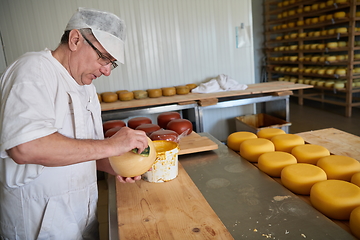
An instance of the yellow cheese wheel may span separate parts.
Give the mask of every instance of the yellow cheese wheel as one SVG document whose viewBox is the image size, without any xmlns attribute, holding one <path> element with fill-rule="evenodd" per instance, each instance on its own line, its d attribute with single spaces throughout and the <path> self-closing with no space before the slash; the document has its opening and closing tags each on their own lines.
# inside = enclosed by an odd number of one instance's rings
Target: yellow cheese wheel
<svg viewBox="0 0 360 240">
<path fill-rule="evenodd" d="M 198 84 L 193 83 L 189 83 L 191 84 L 186 84 L 186 86 L 188 86 L 190 91 L 198 86 L 196 85 Z"/>
<path fill-rule="evenodd" d="M 297 135 L 293 134 L 282 134 L 272 137 L 271 140 L 275 146 L 275 150 L 278 151 L 291 152 L 292 148 L 293 148 L 296 146 L 305 144 L 304 139 L 301 137 Z"/>
<path fill-rule="evenodd" d="M 341 220 L 349 220 L 350 215 L 353 210 L 360 205 L 360 188 L 354 184 L 341 180 L 328 180 L 320 182 L 313 185 L 310 194 L 310 200 L 312 205 L 318 210 L 330 218 Z"/>
<path fill-rule="evenodd" d="M 284 130 L 276 128 L 266 128 L 262 129 L 257 132 L 257 136 L 260 138 L 265 138 L 270 140 L 273 137 L 277 135 L 283 134 L 287 134 L 286 133 Z"/>
<path fill-rule="evenodd" d="M 286 166 L 297 163 L 297 161 L 295 157 L 289 153 L 277 151 L 273 151 L 275 152 L 271 152 L 265 153 L 260 155 L 258 159 L 258 168 L 267 174 L 273 177 L 280 177 L 282 169 Z"/>
<path fill-rule="evenodd" d="M 355 173 L 351 178 L 351 183 L 352 183 L 360 187 L 360 173 Z"/>
<path fill-rule="evenodd" d="M 184 95 L 189 93 L 190 91 L 189 87 L 187 86 L 177 86 L 176 89 L 176 94 L 180 95 Z"/>
<path fill-rule="evenodd" d="M 137 99 L 143 99 L 148 97 L 148 95 L 146 91 L 142 90 L 135 90 L 134 92 L 133 90 L 134 96 L 134 98 Z"/>
<path fill-rule="evenodd" d="M 174 87 L 165 87 L 167 88 L 162 88 L 162 95 L 165 96 L 172 96 L 176 94 L 176 88 Z"/>
<path fill-rule="evenodd" d="M 251 162 L 257 162 L 260 155 L 267 152 L 271 152 L 275 151 L 275 149 L 274 145 L 270 140 L 261 138 L 257 138 L 253 139 L 248 139 L 244 141 L 240 144 L 240 155 L 244 158 Z"/>
<path fill-rule="evenodd" d="M 105 92 L 101 94 L 102 101 L 108 103 L 114 102 L 118 100 L 118 95 L 116 93 L 112 92 Z"/>
<path fill-rule="evenodd" d="M 338 47 L 338 43 L 336 42 L 329 42 L 328 44 L 327 42 L 327 46 L 329 49 L 333 49 Z"/>
<path fill-rule="evenodd" d="M 148 97 L 152 98 L 156 98 L 162 96 L 162 90 L 160 89 L 149 89 L 147 90 L 148 96 Z"/>
<path fill-rule="evenodd" d="M 237 152 L 241 151 L 240 150 L 240 144 L 244 141 L 248 139 L 252 139 L 257 138 L 257 135 L 251 132 L 241 131 L 239 132 L 235 132 L 231 134 L 227 137 L 227 146 L 231 149 Z"/>
<path fill-rule="evenodd" d="M 351 181 L 352 176 L 356 173 L 360 171 L 360 162 L 359 162 L 355 159 L 347 156 L 335 155 L 332 155 L 318 159 L 317 165 L 321 168 L 327 173 L 328 179 L 335 179 L 340 180 Z"/>
<path fill-rule="evenodd" d="M 97 93 L 98 98 L 99 102 L 102 102 L 102 99 L 101 94 Z"/>
<path fill-rule="evenodd" d="M 118 95 L 123 92 L 128 92 L 128 90 L 120 90 L 116 91 L 116 95 L 117 93 Z"/>
<path fill-rule="evenodd" d="M 297 146 L 292 149 L 291 154 L 294 155 L 299 163 L 303 163 L 316 164 L 319 159 L 323 157 L 329 156 L 330 154 L 329 150 L 322 146 L 313 144 L 305 144 L 303 145 Z"/>
<path fill-rule="evenodd" d="M 119 99 L 122 101 L 126 101 L 133 100 L 134 98 L 134 93 L 132 92 L 122 92 L 120 93 L 119 94 Z"/>
<path fill-rule="evenodd" d="M 344 18 L 346 15 L 346 13 L 342 11 L 338 12 L 336 12 L 333 14 L 334 18 Z"/>
<path fill-rule="evenodd" d="M 325 171 L 320 168 L 314 165 L 305 163 L 299 163 L 295 164 L 289 165 L 283 168 L 281 172 L 281 181 L 284 186 L 293 192 L 297 194 L 305 195 L 309 195 L 312 187 L 315 183 L 326 180 L 327 178 Z"/>
<path fill-rule="evenodd" d="M 352 233 L 354 235 L 359 239 L 360 239 L 360 206 L 358 207 L 357 207 L 351 212 L 349 220 L 349 226 Z"/>
</svg>

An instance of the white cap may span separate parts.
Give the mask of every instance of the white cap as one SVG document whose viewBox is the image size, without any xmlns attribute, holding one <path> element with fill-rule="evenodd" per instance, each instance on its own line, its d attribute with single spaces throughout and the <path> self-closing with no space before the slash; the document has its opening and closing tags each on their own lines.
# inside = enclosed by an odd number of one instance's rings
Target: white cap
<svg viewBox="0 0 360 240">
<path fill-rule="evenodd" d="M 126 26 L 124 21 L 114 14 L 108 12 L 85 8 L 80 7 L 77 11 L 71 18 L 66 26 L 65 31 L 75 29 L 89 28 L 92 30 L 93 34 L 97 40 L 111 56 L 121 63 L 124 63 L 124 44 L 126 36 L 125 30 Z"/>
</svg>

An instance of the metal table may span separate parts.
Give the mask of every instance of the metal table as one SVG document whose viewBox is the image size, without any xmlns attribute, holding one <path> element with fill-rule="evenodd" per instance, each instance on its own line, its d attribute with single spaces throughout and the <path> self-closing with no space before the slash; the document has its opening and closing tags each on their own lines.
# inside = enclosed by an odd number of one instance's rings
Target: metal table
<svg viewBox="0 0 360 240">
<path fill-rule="evenodd" d="M 208 137 L 219 145 L 219 149 L 212 151 L 179 156 L 180 162 L 203 195 L 218 216 L 235 239 L 260 239 L 264 238 L 275 239 L 342 239 L 355 239 L 352 235 L 340 227 L 311 206 L 244 159 L 207 133 L 199 134 Z M 118 239 L 117 227 L 115 183 L 110 178 L 109 187 L 109 231 L 110 239 Z"/>
<path fill-rule="evenodd" d="M 188 119 L 195 122 L 195 131 L 199 133 L 208 131 L 204 127 L 204 123 L 206 120 L 204 116 L 204 112 L 209 109 L 221 108 L 236 107 L 252 104 L 261 104 L 260 112 L 269 114 L 289 122 L 289 95 L 283 96 L 275 96 L 264 94 L 259 94 L 257 95 L 245 96 L 231 97 L 219 98 L 219 102 L 215 105 L 207 106 L 199 106 L 197 103 L 180 105 L 181 104 L 172 104 L 141 107 L 126 109 L 120 109 L 109 111 L 102 111 L 102 117 L 103 121 L 118 119 L 123 119 L 134 116 L 155 114 L 172 111 L 180 111 L 180 113 L 186 112 Z"/>
</svg>

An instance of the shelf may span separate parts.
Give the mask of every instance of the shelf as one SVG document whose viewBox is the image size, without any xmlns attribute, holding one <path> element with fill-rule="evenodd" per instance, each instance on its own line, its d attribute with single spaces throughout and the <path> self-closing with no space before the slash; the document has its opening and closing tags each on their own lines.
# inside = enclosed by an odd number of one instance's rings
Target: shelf
<svg viewBox="0 0 360 240">
<path fill-rule="evenodd" d="M 355 51 L 360 51 L 360 47 L 355 37 L 360 36 L 360 32 L 356 31 L 360 21 L 360 17 L 356 17 L 357 8 L 360 4 L 357 0 L 350 0 L 346 3 L 327 6 L 321 9 L 298 13 L 297 9 L 319 3 L 327 4 L 327 0 L 315 1 L 297 1 L 293 4 L 285 7 L 276 8 L 279 1 L 265 1 L 264 5 L 265 11 L 265 53 L 267 57 L 266 63 L 267 81 L 272 81 L 277 80 L 277 77 L 286 75 L 290 76 L 294 82 L 298 78 L 314 78 L 340 80 L 345 80 L 345 83 L 348 87 L 341 89 L 335 89 L 319 87 L 315 87 L 313 91 L 321 91 L 322 97 L 317 100 L 345 106 L 345 117 L 351 117 L 352 107 L 360 105 L 359 103 L 353 103 L 357 98 L 353 95 L 360 92 L 360 87 L 352 87 L 352 80 L 360 78 L 360 74 L 354 72 L 355 65 L 360 65 L 360 59 L 355 59 Z M 320 67 L 337 66 L 348 68 L 348 74 L 339 76 L 335 74 L 330 75 L 318 74 L 305 70 L 307 66 Z M 313 62 L 309 58 L 303 59 L 308 55 L 347 55 L 348 60 L 327 62 L 329 61 Z M 341 11 L 347 13 L 347 16 L 342 18 L 336 18 L 311 24 L 309 19 L 334 13 Z M 325 44 L 333 41 L 345 41 L 349 46 L 332 49 L 326 48 L 318 49 L 316 45 L 311 45 L 318 43 Z M 340 92 L 344 95 L 345 101 L 337 102 L 333 100 L 326 100 L 325 96 L 330 95 L 332 91 Z M 347 26 L 349 32 L 326 35 L 323 31 Z M 299 90 L 298 99 L 299 104 L 303 105 L 303 99 L 314 97 L 305 94 L 308 90 Z M 296 26 L 300 20 L 307 24 L 302 26 L 298 26 L 286 28 L 281 28 L 282 24 L 287 24 L 293 21 Z M 279 19 L 275 19 L 279 14 L 290 10 L 295 10 L 295 14 Z M 287 57 L 292 55 L 297 56 L 300 61 L 289 61 L 291 58 L 278 58 L 281 57 Z M 300 34 L 306 32 L 311 36 L 299 37 L 295 33 Z M 290 50 L 290 45 L 298 45 L 298 49 L 294 50 Z M 310 34 L 308 32 L 320 32 L 317 37 L 313 37 L 314 33 Z M 276 67 L 285 67 L 286 71 L 281 70 Z M 275 40 L 278 36 L 282 36 L 282 40 Z M 275 30 L 273 29 L 275 25 L 278 25 Z M 274 70 L 275 65 L 277 71 Z M 297 69 L 301 69 L 300 73 Z"/>
</svg>

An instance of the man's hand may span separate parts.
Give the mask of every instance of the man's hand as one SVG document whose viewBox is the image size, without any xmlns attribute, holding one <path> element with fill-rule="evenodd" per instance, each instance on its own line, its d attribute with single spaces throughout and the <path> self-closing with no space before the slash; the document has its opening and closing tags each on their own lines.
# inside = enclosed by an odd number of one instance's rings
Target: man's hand
<svg viewBox="0 0 360 240">
<path fill-rule="evenodd" d="M 116 177 L 119 182 L 124 183 L 135 183 L 136 181 L 141 180 L 141 176 L 129 177 L 123 177 L 119 175 L 116 176 Z"/>
</svg>

